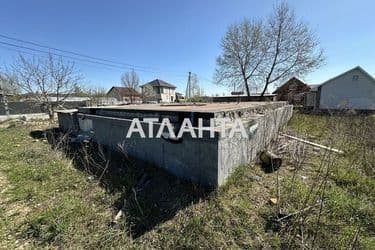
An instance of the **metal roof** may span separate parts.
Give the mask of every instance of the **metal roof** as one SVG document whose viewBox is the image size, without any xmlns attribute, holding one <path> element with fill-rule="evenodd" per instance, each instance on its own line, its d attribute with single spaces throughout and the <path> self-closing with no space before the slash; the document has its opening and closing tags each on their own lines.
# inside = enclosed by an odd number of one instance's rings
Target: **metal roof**
<svg viewBox="0 0 375 250">
<path fill-rule="evenodd" d="M 141 87 L 145 87 L 143 86 L 149 85 L 157 87 L 164 87 L 171 88 L 175 89 L 176 87 L 173 85 L 164 81 L 159 79 L 155 79 L 155 80 L 149 82 L 145 84 L 140 86 Z"/>
</svg>

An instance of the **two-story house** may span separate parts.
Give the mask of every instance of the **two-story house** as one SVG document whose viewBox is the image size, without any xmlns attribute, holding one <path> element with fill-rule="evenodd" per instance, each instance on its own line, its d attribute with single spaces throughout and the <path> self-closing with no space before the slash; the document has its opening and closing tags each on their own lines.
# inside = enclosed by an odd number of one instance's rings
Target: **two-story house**
<svg viewBox="0 0 375 250">
<path fill-rule="evenodd" d="M 176 94 L 175 91 L 176 87 L 173 85 L 164 81 L 159 79 L 156 79 L 141 86 L 140 85 L 143 100 L 146 101 L 155 101 L 161 103 L 167 103 L 174 102 L 176 98 Z"/>
</svg>

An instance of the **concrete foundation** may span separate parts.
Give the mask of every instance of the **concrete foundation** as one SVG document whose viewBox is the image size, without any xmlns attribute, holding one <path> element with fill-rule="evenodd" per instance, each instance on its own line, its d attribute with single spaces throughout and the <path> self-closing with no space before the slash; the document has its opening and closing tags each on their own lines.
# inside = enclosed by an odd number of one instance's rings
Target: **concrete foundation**
<svg viewBox="0 0 375 250">
<path fill-rule="evenodd" d="M 59 125 L 62 130 L 69 131 L 73 130 L 91 134 L 96 142 L 110 147 L 116 150 L 125 150 L 128 155 L 142 160 L 164 169 L 181 178 L 186 179 L 210 186 L 219 186 L 223 184 L 237 166 L 246 164 L 255 159 L 258 153 L 263 150 L 277 135 L 279 128 L 292 116 L 292 106 L 282 102 L 252 102 L 250 103 L 220 103 L 200 105 L 164 105 L 148 104 L 111 107 L 81 108 L 76 112 L 70 113 L 58 113 Z M 208 127 L 211 118 L 228 118 L 232 120 L 239 118 L 244 121 L 244 125 L 249 134 L 248 138 L 244 138 L 240 133 L 235 133 L 233 137 L 223 136 L 229 134 L 232 127 L 225 127 L 224 130 L 215 122 L 213 139 L 210 135 L 210 131 L 203 130 L 203 138 L 194 138 L 188 133 L 184 133 L 181 139 L 169 138 L 165 128 L 162 138 L 142 138 L 138 133 L 134 133 L 131 138 L 125 138 L 133 118 L 138 118 L 144 131 L 148 134 L 150 127 L 148 123 L 141 120 L 145 118 L 157 118 L 159 122 L 154 122 L 152 131 L 155 136 L 158 132 L 163 118 L 169 118 L 174 127 L 176 135 L 184 118 L 188 118 L 194 126 L 194 130 L 198 136 L 199 117 L 203 119 L 203 125 Z"/>
</svg>

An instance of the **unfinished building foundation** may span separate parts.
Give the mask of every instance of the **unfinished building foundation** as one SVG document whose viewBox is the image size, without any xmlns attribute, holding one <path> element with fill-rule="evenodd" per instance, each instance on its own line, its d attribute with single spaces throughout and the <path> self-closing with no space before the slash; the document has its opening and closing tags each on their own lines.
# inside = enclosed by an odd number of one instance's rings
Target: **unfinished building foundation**
<svg viewBox="0 0 375 250">
<path fill-rule="evenodd" d="M 237 166 L 246 164 L 255 159 L 258 153 L 263 150 L 275 138 L 280 127 L 289 120 L 292 114 L 292 106 L 282 102 L 247 102 L 243 103 L 220 103 L 193 105 L 170 105 L 148 104 L 111 107 L 84 107 L 75 112 L 58 112 L 59 127 L 65 131 L 73 131 L 90 134 L 97 143 L 110 147 L 115 150 L 125 150 L 128 155 L 164 169 L 178 177 L 214 187 L 224 184 L 227 179 Z M 193 126 L 196 136 L 199 132 L 199 126 L 208 127 L 212 118 L 214 122 L 213 137 L 208 129 L 202 130 L 202 138 L 195 138 L 189 133 L 184 133 L 182 137 L 177 139 L 168 136 L 168 131 L 164 129 L 161 138 L 156 138 L 164 118 L 168 118 L 177 133 L 184 119 L 188 118 Z M 231 126 L 223 127 L 215 121 L 223 117 L 231 121 L 241 119 L 248 134 L 247 138 L 240 133 L 235 133 L 230 137 Z M 151 133 L 155 136 L 151 139 L 149 135 L 143 139 L 140 134 L 134 132 L 130 138 L 125 138 L 134 118 L 138 118 L 144 132 Z M 155 118 L 150 129 L 150 123 L 143 120 L 145 118 Z M 198 124 L 201 118 L 202 123 Z"/>
</svg>

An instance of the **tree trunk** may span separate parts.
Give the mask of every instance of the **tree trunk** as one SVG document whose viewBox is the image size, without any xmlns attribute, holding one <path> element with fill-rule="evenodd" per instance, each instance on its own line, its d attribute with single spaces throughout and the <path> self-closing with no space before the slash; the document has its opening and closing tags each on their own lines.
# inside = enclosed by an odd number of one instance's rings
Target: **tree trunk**
<svg viewBox="0 0 375 250">
<path fill-rule="evenodd" d="M 51 122 L 54 118 L 54 109 L 52 105 L 48 105 L 47 107 L 49 119 Z"/>
<path fill-rule="evenodd" d="M 250 92 L 248 84 L 248 81 L 246 77 L 244 75 L 245 89 L 246 87 L 247 96 L 250 97 Z"/>
<path fill-rule="evenodd" d="M 263 167 L 264 168 L 268 171 L 266 172 L 272 172 L 280 168 L 280 167 L 282 163 L 282 158 L 272 153 L 272 152 L 265 151 L 261 153 L 259 157 L 262 163 Z"/>
<path fill-rule="evenodd" d="M 267 82 L 266 81 L 265 86 L 261 94 L 261 96 L 262 98 L 267 90 L 269 83 Z"/>
</svg>

